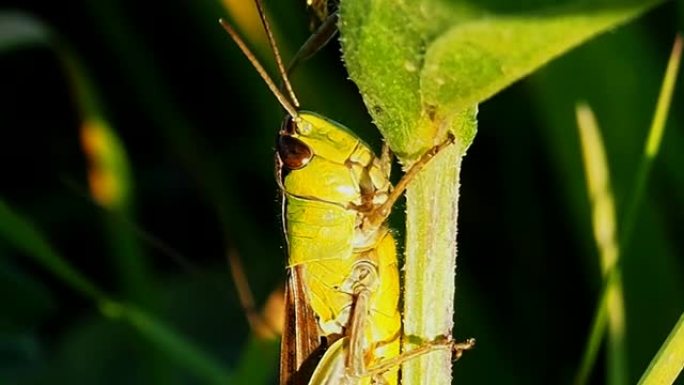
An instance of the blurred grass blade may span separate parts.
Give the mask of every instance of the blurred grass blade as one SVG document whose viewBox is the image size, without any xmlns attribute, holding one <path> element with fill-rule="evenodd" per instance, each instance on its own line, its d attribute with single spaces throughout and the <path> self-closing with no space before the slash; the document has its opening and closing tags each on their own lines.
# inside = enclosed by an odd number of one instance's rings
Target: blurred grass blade
<svg viewBox="0 0 684 385">
<path fill-rule="evenodd" d="M 595 240 L 600 254 L 601 269 L 603 273 L 615 266 L 619 253 L 616 237 L 616 220 L 614 200 L 610 182 L 610 174 L 602 138 L 594 114 L 588 105 L 581 103 L 577 106 L 576 111 L 584 164 L 589 200 L 592 207 L 592 222 Z"/>
<path fill-rule="evenodd" d="M 32 258 L 40 265 L 55 275 L 66 284 L 83 295 L 97 302 L 105 316 L 116 319 L 124 319 L 133 326 L 146 338 L 155 344 L 159 349 L 175 359 L 178 365 L 184 367 L 209 383 L 216 384 L 224 384 L 229 383 L 229 375 L 216 360 L 182 337 L 170 328 L 141 310 L 115 302 L 89 280 L 72 267 L 63 257 L 58 254 L 39 231 L 32 225 L 18 214 L 12 211 L 6 203 L 0 199 L 0 237 L 12 246 L 21 251 L 22 255 Z"/>
<path fill-rule="evenodd" d="M 50 36 L 50 30 L 34 18 L 21 12 L 4 11 L 0 11 L 0 52 L 7 51 L 38 44 L 49 44 Z"/>
<path fill-rule="evenodd" d="M 233 25 L 237 27 L 248 40 L 258 45 L 260 49 L 264 49 L 267 45 L 266 35 L 264 34 L 262 25 L 253 1 L 235 0 L 221 0 L 220 2 L 229 15 Z"/>
<path fill-rule="evenodd" d="M 132 306 L 125 306 L 119 303 L 109 302 L 101 307 L 102 313 L 113 319 L 123 319 L 135 327 L 138 331 L 175 360 L 178 364 L 195 373 L 198 377 L 211 384 L 222 385 L 233 383 L 230 374 L 224 369 L 220 363 L 201 349 L 182 337 L 173 330 L 151 315 Z"/>
<path fill-rule="evenodd" d="M 27 46 L 43 45 L 53 50 L 59 59 L 71 85 L 73 94 L 81 119 L 81 141 L 90 165 L 88 175 L 92 198 L 104 208 L 115 211 L 120 215 L 128 215 L 127 210 L 130 205 L 131 187 L 130 169 L 123 146 L 104 115 L 99 96 L 77 56 L 64 41 L 60 41 L 52 30 L 38 19 L 27 14 L 12 12 L 0 12 L 0 51 Z M 144 264 L 145 258 L 130 229 L 123 222 L 107 218 L 105 220 L 110 242 L 115 252 L 113 258 L 123 287 L 129 293 L 139 293 L 138 297 L 145 295 L 148 277 Z"/>
<path fill-rule="evenodd" d="M 270 294 L 262 312 L 259 312 L 257 307 L 243 266 L 241 257 L 238 252 L 234 247 L 229 247 L 226 253 L 226 256 L 229 268 L 238 296 L 239 301 L 251 330 L 258 339 L 271 340 L 277 339 L 282 333 L 282 325 L 284 325 L 285 304 L 284 303 L 284 291 L 281 289 L 277 289 Z"/>
<path fill-rule="evenodd" d="M 684 365 L 684 312 L 680 317 L 677 323 L 657 353 L 639 381 L 638 385 L 650 385 L 673 384 L 681 372 Z"/>
<path fill-rule="evenodd" d="M 635 186 L 633 190 L 619 229 L 619 243 L 618 250 L 626 250 L 637 213 L 641 203 L 643 194 L 653 162 L 659 150 L 665 127 L 667 114 L 671 103 L 682 52 L 682 38 L 678 35 L 675 40 L 662 85 L 648 137 L 644 147 L 644 153 L 637 172 Z M 621 268 L 624 258 L 620 258 L 604 275 L 604 281 L 587 344 L 580 369 L 576 379 L 576 384 L 582 384 L 586 383 L 590 370 L 594 363 L 600 342 L 602 338 L 609 311 L 609 299 L 612 295 L 613 287 L 621 282 Z"/>
<path fill-rule="evenodd" d="M 75 54 L 64 41 L 59 41 L 49 27 L 33 16 L 17 13 L 0 12 L 0 51 L 30 46 L 43 45 L 55 50 L 69 78 L 82 121 L 81 126 L 81 142 L 89 164 L 88 177 L 92 198 L 102 207 L 109 211 L 105 220 L 114 260 L 117 264 L 123 287 L 129 298 L 144 303 L 151 302 L 145 297 L 149 281 L 143 261 L 143 257 L 134 235 L 135 229 L 131 227 L 128 212 L 132 205 L 130 168 L 123 144 L 105 117 L 99 96 L 86 71 Z M 47 268 L 75 290 L 97 302 L 106 316 L 123 319 L 134 327 L 155 346 L 175 359 L 179 366 L 185 367 L 207 383 L 220 384 L 229 383 L 229 374 L 212 358 L 159 321 L 140 310 L 113 301 L 57 254 L 37 231 L 0 201 L 0 236 L 6 236 L 10 243 Z M 155 360 L 149 354 L 146 359 L 151 366 Z"/>
<path fill-rule="evenodd" d="M 588 340 L 587 340 L 580 367 L 575 377 L 573 384 L 578 385 L 582 385 L 586 384 L 599 351 L 606 327 L 608 316 L 607 296 L 602 296 L 593 319 Z"/>
<path fill-rule="evenodd" d="M 111 252 L 111 257 L 121 287 L 125 293 L 127 298 L 139 304 L 152 304 L 152 276 L 149 272 L 147 256 L 143 252 L 138 240 L 128 218 L 132 216 L 133 199 L 131 170 L 125 148 L 116 131 L 106 118 L 99 94 L 77 56 L 63 44 L 56 50 L 71 84 L 73 96 L 78 107 L 81 119 L 80 132 L 81 145 L 88 162 L 88 181 L 92 199 L 105 210 L 104 225 Z"/>
<path fill-rule="evenodd" d="M 604 277 L 612 270 L 618 261 L 620 253 L 616 236 L 616 220 L 615 207 L 605 149 L 594 114 L 588 105 L 580 103 L 576 110 L 588 192 L 591 207 L 593 232 L 600 258 L 601 269 Z M 604 305 L 605 310 L 597 318 L 601 324 L 593 328 L 577 381 L 578 385 L 586 382 L 601 341 L 604 329 L 603 322 L 608 321 L 609 342 L 608 355 L 608 384 L 619 385 L 626 384 L 629 377 L 627 370 L 625 335 L 625 316 L 623 292 L 621 278 L 613 281 Z"/>
<path fill-rule="evenodd" d="M 0 199 L 0 237 L 27 256 L 32 258 L 39 264 L 50 271 L 73 289 L 95 301 L 103 301 L 106 297 L 95 285 L 77 271 L 54 251 L 52 247 L 34 227 L 11 209 L 4 201 Z"/>
<path fill-rule="evenodd" d="M 241 200 L 235 197 L 236 192 L 227 182 L 231 179 L 225 175 L 231 172 L 232 168 L 222 168 L 219 162 L 215 161 L 208 145 L 184 112 L 183 108 L 177 104 L 161 74 L 157 69 L 161 64 L 154 62 L 154 57 L 149 54 L 149 49 L 132 24 L 117 22 L 127 18 L 120 1 L 103 0 L 95 2 L 85 2 L 84 4 L 102 33 L 103 40 L 121 60 L 125 77 L 130 78 L 134 91 L 131 96 L 151 118 L 160 138 L 167 143 L 199 185 L 198 190 L 203 193 L 212 204 L 224 228 L 223 234 L 229 234 L 236 239 L 236 243 L 241 252 L 251 255 L 266 255 L 266 247 L 255 238 L 247 235 L 258 234 L 260 230 L 253 220 L 254 216 L 247 213 L 244 205 L 235 204 Z M 234 221 L 236 217 L 243 218 L 238 227 Z M 220 28 L 216 22 L 216 30 Z"/>
<path fill-rule="evenodd" d="M 624 218 L 621 223 L 620 232 L 620 238 L 623 250 L 628 245 L 645 189 L 652 166 L 653 162 L 659 151 L 665 128 L 668 113 L 671 103 L 680 64 L 682 52 L 682 39 L 681 35 L 677 35 L 674 42 L 657 103 L 655 113 L 650 128 L 647 140 L 644 147 L 644 153 L 637 172 L 635 185 L 633 189 L 631 198 L 624 212 Z"/>
<path fill-rule="evenodd" d="M 277 365 L 271 365 L 267 363 L 278 362 L 278 358 L 280 353 L 280 347 L 279 340 L 275 339 L 264 339 L 253 335 L 248 338 L 247 343 L 241 352 L 240 358 L 238 363 L 234 370 L 231 384 L 240 384 L 261 385 L 272 384 L 277 375 Z"/>
<path fill-rule="evenodd" d="M 123 147 L 105 118 L 97 94 L 84 69 L 75 55 L 64 43 L 58 44 L 52 40 L 55 36 L 48 26 L 32 16 L 17 12 L 0 12 L 0 52 L 27 46 L 45 45 L 56 52 L 69 79 L 82 120 L 82 144 L 92 164 L 92 168 L 89 176 L 94 197 L 97 202 L 110 208 L 123 206 L 128 197 L 130 180 L 127 161 Z"/>
<path fill-rule="evenodd" d="M 87 70 L 82 64 L 80 59 L 64 42 L 53 47 L 57 53 L 70 84 L 73 97 L 78 108 L 81 120 L 80 133 L 81 145 L 88 162 L 88 180 L 92 198 L 103 208 L 123 214 L 127 214 L 132 204 L 132 181 L 130 167 L 125 148 L 115 129 L 106 117 L 99 93 L 91 80 Z"/>
<path fill-rule="evenodd" d="M 88 181 L 92 199 L 106 210 L 103 219 L 106 238 L 109 244 L 109 256 L 117 277 L 118 283 L 127 300 L 143 306 L 152 306 L 155 302 L 152 288 L 154 284 L 153 277 L 149 272 L 147 256 L 143 253 L 137 238 L 127 219 L 131 215 L 132 201 L 132 182 L 129 163 L 124 147 L 115 130 L 106 117 L 99 93 L 77 54 L 72 50 L 67 42 L 59 39 L 57 34 L 52 33 L 49 47 L 55 52 L 69 81 L 73 97 L 81 118 L 80 131 L 81 144 L 88 162 Z M 159 351 L 150 344 L 135 353 L 147 360 L 146 371 L 148 382 L 167 382 Z M 39 21 L 25 17 L 37 29 L 50 30 Z"/>
<path fill-rule="evenodd" d="M 89 163 L 88 172 L 88 180 L 92 197 L 99 205 L 111 210 L 125 210 L 130 203 L 130 180 L 128 163 L 121 143 L 109 124 L 104 119 L 90 118 L 83 121 L 81 125 L 81 143 Z"/>
</svg>

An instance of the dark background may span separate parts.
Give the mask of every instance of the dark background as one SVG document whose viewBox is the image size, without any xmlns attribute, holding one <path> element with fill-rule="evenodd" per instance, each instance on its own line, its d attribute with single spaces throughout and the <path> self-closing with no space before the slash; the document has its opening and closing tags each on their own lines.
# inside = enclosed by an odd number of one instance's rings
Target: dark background
<svg viewBox="0 0 684 385">
<path fill-rule="evenodd" d="M 228 13 L 217 1 L 144 2 L 121 0 L 44 2 L 5 1 L 0 9 L 19 11 L 43 21 L 57 37 L 55 46 L 75 52 L 98 97 L 99 110 L 123 144 L 130 164 L 133 190 L 124 220 L 90 201 L 87 180 L 88 162 L 79 141 L 79 103 L 55 49 L 30 44 L 0 52 L 0 198 L 17 213 L 33 223 L 63 257 L 113 297 L 139 305 L 204 350 L 234 374 L 274 383 L 277 369 L 277 342 L 263 343 L 250 351 L 253 342 L 226 263 L 226 249 L 233 248 L 239 253 L 259 307 L 284 282 L 284 264 L 277 189 L 273 176 L 273 143 L 283 113 L 262 81 L 216 22 Z M 480 106 L 478 134 L 462 165 L 455 334 L 458 338 L 477 337 L 479 346 L 455 365 L 458 383 L 570 383 L 579 365 L 601 284 L 598 254 L 594 242 L 574 111 L 577 101 L 586 100 L 595 111 L 605 142 L 619 217 L 633 190 L 635 175 L 674 35 L 684 19 L 682 2 L 669 2 L 626 26 L 611 31 L 555 61 Z M 184 359 L 151 342 L 127 323 L 104 316 L 96 304 L 71 288 L 0 235 L 0 383 L 15 384 L 172 384 L 205 383 L 180 363 Z M 635 383 L 684 309 L 684 96 L 681 85 L 675 93 L 666 132 L 629 245 L 623 273 L 630 377 Z M 379 150 L 379 136 L 339 58 L 339 45 L 335 42 L 297 70 L 292 79 L 303 106 L 342 122 Z M 309 33 L 304 1 L 267 1 L 269 15 L 285 57 L 290 58 Z M 121 234 L 134 245 L 138 286 L 132 284 L 121 259 Z M 247 37 L 271 73 L 275 73 L 273 62 L 261 35 Z M 604 383 L 603 351 L 591 380 Z M 402 230 L 403 202 L 391 224 Z M 247 353 L 258 357 L 246 366 Z"/>
</svg>

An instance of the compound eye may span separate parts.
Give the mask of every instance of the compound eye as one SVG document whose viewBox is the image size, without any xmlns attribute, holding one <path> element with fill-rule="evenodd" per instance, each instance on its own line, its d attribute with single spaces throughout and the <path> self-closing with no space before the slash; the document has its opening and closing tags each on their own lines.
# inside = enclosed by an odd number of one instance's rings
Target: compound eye
<svg viewBox="0 0 684 385">
<path fill-rule="evenodd" d="M 280 135 L 277 142 L 277 151 L 280 159 L 285 167 L 291 170 L 296 170 L 302 168 L 307 165 L 313 156 L 312 152 L 308 145 L 296 138 L 286 135 Z"/>
</svg>

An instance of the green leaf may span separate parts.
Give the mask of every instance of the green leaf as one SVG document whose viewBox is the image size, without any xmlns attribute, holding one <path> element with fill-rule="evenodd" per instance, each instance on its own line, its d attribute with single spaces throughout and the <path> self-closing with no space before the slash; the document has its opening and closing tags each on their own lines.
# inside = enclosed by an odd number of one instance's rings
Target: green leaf
<svg viewBox="0 0 684 385">
<path fill-rule="evenodd" d="M 476 7 L 477 2 L 456 3 L 443 0 L 409 1 L 399 4 L 392 0 L 342 1 L 340 30 L 345 61 L 351 77 L 359 87 L 371 115 L 392 149 L 404 161 L 411 161 L 444 138 L 448 129 L 455 134 L 463 151 L 472 142 L 474 131 L 459 129 L 457 114 L 483 101 L 558 56 L 599 33 L 614 27 L 640 14 L 659 2 L 655 0 L 634 2 L 615 1 L 596 3 L 577 1 L 554 7 L 527 7 L 525 11 L 498 13 Z"/>
</svg>

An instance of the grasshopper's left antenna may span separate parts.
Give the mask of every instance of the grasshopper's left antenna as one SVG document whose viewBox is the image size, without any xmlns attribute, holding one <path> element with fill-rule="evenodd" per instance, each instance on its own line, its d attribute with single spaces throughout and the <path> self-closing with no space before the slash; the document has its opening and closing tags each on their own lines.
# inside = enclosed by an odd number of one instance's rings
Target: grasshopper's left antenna
<svg viewBox="0 0 684 385">
<path fill-rule="evenodd" d="M 279 102 L 292 118 L 297 117 L 297 109 L 279 89 L 270 77 L 258 60 L 245 43 L 229 23 L 223 19 L 219 19 L 219 22 L 238 46 L 260 75 Z"/>
</svg>

